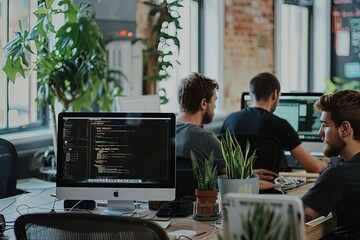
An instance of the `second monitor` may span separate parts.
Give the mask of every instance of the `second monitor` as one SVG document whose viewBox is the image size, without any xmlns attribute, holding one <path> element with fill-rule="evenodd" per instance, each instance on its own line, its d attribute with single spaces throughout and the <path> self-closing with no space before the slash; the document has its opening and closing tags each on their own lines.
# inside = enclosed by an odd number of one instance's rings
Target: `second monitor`
<svg viewBox="0 0 360 240">
<path fill-rule="evenodd" d="M 274 112 L 274 114 L 288 121 L 291 125 L 298 133 L 300 139 L 304 141 L 322 141 L 318 135 L 318 131 L 320 127 L 320 113 L 315 111 L 313 106 L 316 101 L 322 96 L 322 93 L 281 93 L 276 109 Z M 241 104 L 241 108 L 249 107 L 251 104 L 251 100 L 249 92 L 244 92 L 242 95 Z"/>
</svg>

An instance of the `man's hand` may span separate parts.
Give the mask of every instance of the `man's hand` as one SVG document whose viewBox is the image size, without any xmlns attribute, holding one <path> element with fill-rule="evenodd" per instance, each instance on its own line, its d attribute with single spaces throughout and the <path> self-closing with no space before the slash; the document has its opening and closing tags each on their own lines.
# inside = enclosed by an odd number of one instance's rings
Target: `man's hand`
<svg viewBox="0 0 360 240">
<path fill-rule="evenodd" d="M 260 185 L 259 189 L 262 190 L 272 189 L 275 188 L 279 187 L 279 185 L 266 181 L 262 180 L 260 180 Z"/>
<path fill-rule="evenodd" d="M 278 174 L 274 172 L 264 169 L 254 169 L 253 172 L 258 175 L 259 175 L 260 179 L 263 180 L 271 181 L 275 179 L 277 176 L 278 178 Z"/>
<path fill-rule="evenodd" d="M 304 210 L 305 222 L 311 221 L 312 220 L 321 216 L 320 214 L 311 208 L 305 205 L 304 206 Z"/>
</svg>

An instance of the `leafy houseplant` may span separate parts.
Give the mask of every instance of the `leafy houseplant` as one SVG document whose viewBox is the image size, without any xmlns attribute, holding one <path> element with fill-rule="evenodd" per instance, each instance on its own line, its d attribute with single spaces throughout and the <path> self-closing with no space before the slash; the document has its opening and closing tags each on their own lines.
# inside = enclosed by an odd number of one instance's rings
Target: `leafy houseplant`
<svg viewBox="0 0 360 240">
<path fill-rule="evenodd" d="M 229 179 L 245 179 L 251 177 L 253 173 L 253 164 L 256 158 L 256 149 L 253 153 L 249 154 L 250 148 L 250 143 L 251 142 L 247 141 L 245 151 L 245 155 L 243 152 L 240 145 L 235 137 L 230 132 L 228 128 L 226 131 L 225 138 L 222 139 L 221 143 L 221 147 L 223 156 L 226 163 L 226 169 L 227 175 Z"/>
<path fill-rule="evenodd" d="M 144 87 L 143 92 L 146 94 L 157 94 L 156 83 L 159 81 L 165 80 L 170 77 L 168 70 L 173 67 L 173 63 L 178 61 L 174 58 L 174 53 L 170 48 L 175 47 L 178 51 L 180 48 L 180 42 L 177 37 L 177 33 L 181 28 L 179 21 L 180 15 L 178 12 L 178 8 L 183 7 L 180 3 L 184 0 L 172 0 L 174 1 L 165 0 L 158 4 L 154 3 L 151 1 L 145 1 L 144 4 L 150 6 L 150 10 L 149 15 L 152 27 L 148 37 L 137 39 L 135 41 L 141 40 L 145 48 L 143 51 L 143 65 Z M 165 89 L 159 89 L 163 93 L 161 96 L 161 104 L 168 102 Z"/>
<path fill-rule="evenodd" d="M 112 101 L 114 97 L 121 94 L 121 86 L 108 74 L 107 63 L 107 55 L 102 34 L 89 9 L 90 4 L 82 3 L 78 6 L 70 0 L 60 0 L 58 5 L 54 4 L 54 0 L 39 1 L 38 9 L 33 13 L 37 19 L 35 25 L 28 31 L 22 29 L 21 21 L 19 24 L 20 31 L 15 33 L 17 37 L 5 45 L 4 64 L 3 69 L 10 80 L 14 82 L 18 73 L 25 77 L 26 72 L 36 71 L 38 91 L 36 100 L 40 104 L 50 106 L 53 123 L 54 135 L 54 146 L 56 150 L 56 120 L 55 105 L 58 101 L 62 106 L 62 111 L 67 111 L 71 107 L 75 112 L 83 108 L 92 110 L 92 104 L 95 100 L 103 111 L 111 111 Z M 61 25 L 57 28 L 54 19 L 55 15 L 62 18 Z"/>
<path fill-rule="evenodd" d="M 325 93 L 333 93 L 340 90 L 352 89 L 355 90 L 360 90 L 360 82 L 359 80 L 347 81 L 341 78 L 337 77 L 333 77 L 332 80 L 328 79 L 326 81 L 327 89 L 326 87 Z"/>
<path fill-rule="evenodd" d="M 197 182 L 197 189 L 195 189 L 196 202 L 194 204 L 193 213 L 194 211 L 193 218 L 196 220 L 216 220 L 219 216 L 219 206 L 217 202 L 217 197 L 218 193 L 217 186 L 217 168 L 214 164 L 214 154 L 212 150 L 210 154 L 209 158 L 204 160 L 204 169 L 200 169 L 198 161 L 193 151 L 190 151 L 191 157 L 192 166 L 195 179 Z"/>
<path fill-rule="evenodd" d="M 259 193 L 259 177 L 253 174 L 253 164 L 256 159 L 256 149 L 250 154 L 250 142 L 248 141 L 246 142 L 245 153 L 243 153 L 241 146 L 237 140 L 235 135 L 232 135 L 227 128 L 225 135 L 221 140 L 221 144 L 222 154 L 226 163 L 226 170 L 227 178 L 219 176 L 218 181 L 219 189 L 222 195 L 228 192 L 238 192 Z"/>
<path fill-rule="evenodd" d="M 244 233 L 240 236 L 236 237 L 234 235 L 234 239 L 244 239 L 265 240 L 288 239 L 292 239 L 291 229 L 284 220 L 283 216 L 275 213 L 270 204 L 262 203 L 254 203 L 252 206 L 252 212 L 244 214 L 241 218 L 245 220 L 242 223 L 242 228 L 244 229 Z M 280 234 L 283 227 L 286 229 L 284 233 Z"/>
<path fill-rule="evenodd" d="M 197 189 L 202 190 L 213 190 L 217 189 L 217 168 L 214 164 L 214 157 L 213 150 L 210 154 L 209 158 L 205 159 L 203 172 L 200 168 L 199 164 L 193 151 L 190 152 L 191 156 L 192 165 L 194 176 L 197 182 Z"/>
</svg>

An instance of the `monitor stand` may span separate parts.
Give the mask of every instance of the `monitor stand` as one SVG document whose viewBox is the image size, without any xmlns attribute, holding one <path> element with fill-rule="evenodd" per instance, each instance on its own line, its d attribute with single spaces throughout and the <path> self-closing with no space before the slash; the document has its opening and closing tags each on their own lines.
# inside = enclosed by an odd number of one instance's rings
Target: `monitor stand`
<svg viewBox="0 0 360 240">
<path fill-rule="evenodd" d="M 127 216 L 131 216 L 134 214 L 135 210 L 135 206 L 134 202 L 136 201 L 115 200 L 109 200 L 107 204 L 107 206 L 106 210 L 102 213 L 110 215 L 122 216 L 126 217 Z"/>
</svg>

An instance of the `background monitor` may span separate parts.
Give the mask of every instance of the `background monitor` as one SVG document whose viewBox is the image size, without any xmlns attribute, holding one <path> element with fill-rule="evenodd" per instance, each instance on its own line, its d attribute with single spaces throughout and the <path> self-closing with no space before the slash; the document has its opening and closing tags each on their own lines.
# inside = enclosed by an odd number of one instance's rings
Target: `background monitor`
<svg viewBox="0 0 360 240">
<path fill-rule="evenodd" d="M 57 198 L 62 199 L 91 200 L 108 200 L 108 208 L 119 208 L 124 211 L 134 208 L 134 200 L 150 200 L 169 201 L 175 199 L 175 113 L 128 113 L 82 112 L 65 112 L 58 115 L 58 143 L 56 189 Z M 123 203 L 128 204 L 123 207 Z"/>
<path fill-rule="evenodd" d="M 153 95 L 129 96 L 124 96 L 116 97 L 114 101 L 115 108 L 114 111 L 119 112 L 160 112 L 160 96 L 155 94 Z"/>
<path fill-rule="evenodd" d="M 320 126 L 320 117 L 321 113 L 315 111 L 313 105 L 323 94 L 324 93 L 316 93 L 281 93 L 276 109 L 274 112 L 274 114 L 288 121 L 298 134 L 300 139 L 306 141 L 321 141 L 320 136 L 319 138 L 318 133 Z M 251 104 L 251 100 L 250 96 L 248 92 L 244 92 L 242 95 L 241 104 L 241 108 L 249 107 Z"/>
</svg>

